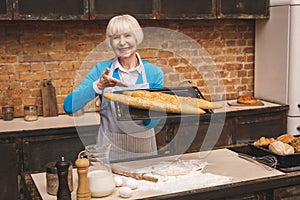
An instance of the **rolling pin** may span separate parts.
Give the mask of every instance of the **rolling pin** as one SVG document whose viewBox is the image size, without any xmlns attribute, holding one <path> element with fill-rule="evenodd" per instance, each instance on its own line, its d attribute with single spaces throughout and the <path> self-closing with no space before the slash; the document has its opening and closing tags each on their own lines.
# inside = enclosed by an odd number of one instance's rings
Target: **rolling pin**
<svg viewBox="0 0 300 200">
<path fill-rule="evenodd" d="M 111 166 L 112 172 L 116 174 L 125 176 L 137 179 L 138 180 L 145 180 L 155 182 L 159 181 L 158 180 L 158 178 L 151 176 L 144 174 L 146 173 L 141 173 L 135 172 L 131 170 L 128 168 L 113 164 Z"/>
</svg>

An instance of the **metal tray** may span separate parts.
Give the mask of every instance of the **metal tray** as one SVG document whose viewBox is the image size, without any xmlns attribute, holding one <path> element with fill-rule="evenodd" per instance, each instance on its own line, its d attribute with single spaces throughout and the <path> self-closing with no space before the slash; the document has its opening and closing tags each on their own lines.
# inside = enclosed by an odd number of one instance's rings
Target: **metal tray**
<svg viewBox="0 0 300 200">
<path fill-rule="evenodd" d="M 187 117 L 200 116 L 198 115 L 187 114 L 183 114 L 167 113 L 158 111 L 141 109 L 134 108 L 124 104 L 118 102 L 114 102 L 116 109 L 117 119 L 121 121 L 128 120 L 136 120 L 155 119 L 170 118 Z M 174 88 L 170 88 L 152 89 L 145 89 L 145 90 L 153 92 L 161 92 L 169 94 L 174 94 L 179 96 L 183 96 L 197 98 L 205 99 L 197 87 L 178 87 Z M 205 110 L 207 114 L 213 112 L 210 110 Z M 115 93 L 121 93 L 124 91 L 119 91 Z M 127 91 L 131 91 L 133 90 L 129 90 Z"/>
<path fill-rule="evenodd" d="M 263 156 L 264 155 L 272 155 L 276 157 L 278 161 L 278 168 L 282 169 L 287 168 L 299 167 L 300 169 L 300 153 L 296 153 L 288 155 L 279 155 L 269 150 L 268 147 L 260 146 L 255 146 L 252 141 L 251 143 L 248 144 L 251 149 L 255 152 L 258 153 Z"/>
</svg>

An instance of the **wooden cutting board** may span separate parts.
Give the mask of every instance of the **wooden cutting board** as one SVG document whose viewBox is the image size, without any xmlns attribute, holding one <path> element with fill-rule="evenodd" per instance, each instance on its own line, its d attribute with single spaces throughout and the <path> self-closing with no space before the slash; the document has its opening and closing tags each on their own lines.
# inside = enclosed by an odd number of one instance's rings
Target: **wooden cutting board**
<svg viewBox="0 0 300 200">
<path fill-rule="evenodd" d="M 42 96 L 43 114 L 44 117 L 57 116 L 58 116 L 58 109 L 57 104 L 56 93 L 55 88 L 52 83 L 51 80 L 44 80 L 42 84 L 42 90 L 41 88 Z"/>
<path fill-rule="evenodd" d="M 243 104 L 235 102 L 230 102 L 232 103 L 228 102 L 226 103 L 230 106 L 263 106 L 264 104 L 264 103 L 260 101 L 256 101 L 258 102 L 254 104 Z"/>
</svg>

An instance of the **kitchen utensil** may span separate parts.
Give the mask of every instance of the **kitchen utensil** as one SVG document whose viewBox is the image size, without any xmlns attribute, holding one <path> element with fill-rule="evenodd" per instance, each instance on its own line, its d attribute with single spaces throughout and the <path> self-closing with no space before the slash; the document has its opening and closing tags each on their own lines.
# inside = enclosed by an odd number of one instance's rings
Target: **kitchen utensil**
<svg viewBox="0 0 300 200">
<path fill-rule="evenodd" d="M 71 200 L 71 193 L 68 184 L 68 170 L 70 165 L 69 162 L 64 160 L 64 157 L 62 157 L 61 160 L 57 161 L 56 165 L 59 182 L 59 184 L 57 194 L 57 200 Z"/>
<path fill-rule="evenodd" d="M 43 116 L 46 117 L 54 116 L 58 116 L 58 109 L 57 104 L 56 93 L 55 88 L 52 83 L 51 80 L 44 80 L 42 86 L 41 90 L 42 94 L 43 113 Z"/>
<path fill-rule="evenodd" d="M 109 159 L 109 153 L 111 145 L 112 144 L 102 145 L 93 144 L 91 145 L 86 146 L 84 151 L 80 152 L 79 157 L 86 155 L 90 162 L 90 164 L 87 175 L 88 179 L 88 184 L 91 192 L 91 196 L 94 197 L 102 197 L 110 195 L 114 190 L 115 188 L 114 179 L 112 173 L 110 164 Z"/>
<path fill-rule="evenodd" d="M 122 167 L 116 164 L 112 164 L 114 165 L 111 165 L 112 171 L 113 173 L 125 176 L 134 178 L 138 180 L 145 180 L 155 182 L 159 181 L 158 180 L 158 178 L 151 176 L 147 175 L 144 173 L 139 173 L 132 170 L 128 168 Z"/>
<path fill-rule="evenodd" d="M 56 161 L 54 161 L 46 164 L 46 183 L 47 193 L 51 195 L 57 195 L 59 181 L 58 180 L 57 170 L 56 165 Z M 71 162 L 69 162 L 68 180 L 68 182 L 69 188 L 72 193 L 73 190 L 73 175 L 72 173 L 73 167 Z"/>
<path fill-rule="evenodd" d="M 193 116 L 197 116 L 199 115 L 185 114 L 168 113 L 152 110 L 140 109 L 128 106 L 128 105 L 123 104 L 116 101 L 114 102 L 116 109 L 116 113 L 117 119 L 121 121 L 125 121 L 134 119 L 137 120 L 151 119 L 172 118 L 177 118 Z M 191 97 L 194 98 L 205 99 L 201 92 L 200 91 L 197 87 L 175 87 L 173 88 L 165 88 L 145 89 L 145 90 L 153 92 L 160 92 L 169 94 L 173 94 L 179 96 Z M 212 110 L 209 110 L 205 109 L 206 114 L 212 113 Z M 121 93 L 125 91 L 123 91 L 118 91 L 115 93 Z"/>
<path fill-rule="evenodd" d="M 91 195 L 88 183 L 87 175 L 88 171 L 89 161 L 87 158 L 84 158 L 79 156 L 77 160 L 75 162 L 76 168 L 77 166 L 78 181 L 78 185 L 76 194 L 77 198 L 77 200 L 89 200 L 91 199 Z"/>
<path fill-rule="evenodd" d="M 300 166 L 300 153 L 295 153 L 287 155 L 279 155 L 269 150 L 267 146 L 257 146 L 252 143 L 254 142 L 249 142 L 248 144 L 252 152 L 254 152 L 259 155 L 271 155 L 277 158 L 278 164 L 277 162 L 277 167 L 278 169 L 285 168 Z M 294 135 L 295 137 L 299 137 L 300 136 Z"/>
<path fill-rule="evenodd" d="M 238 156 L 249 161 L 257 164 L 263 167 L 268 170 L 273 170 L 276 166 L 278 162 L 276 157 L 272 155 L 268 155 L 259 157 L 250 156 L 246 154 L 240 153 L 238 153 Z"/>
</svg>

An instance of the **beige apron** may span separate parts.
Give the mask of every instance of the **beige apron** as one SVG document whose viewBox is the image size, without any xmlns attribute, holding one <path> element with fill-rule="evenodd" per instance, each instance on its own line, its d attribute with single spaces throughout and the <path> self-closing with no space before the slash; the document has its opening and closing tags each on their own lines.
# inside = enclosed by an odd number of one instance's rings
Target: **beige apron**
<svg viewBox="0 0 300 200">
<path fill-rule="evenodd" d="M 98 134 L 98 144 L 111 144 L 110 155 L 110 160 L 114 160 L 133 159 L 133 158 L 149 156 L 157 154 L 157 148 L 154 129 L 145 127 L 142 120 L 118 121 L 117 118 L 114 103 L 113 101 L 109 101 L 104 98 L 103 97 L 100 109 L 101 121 Z M 146 77 L 144 67 L 141 61 L 143 84 L 137 84 L 128 88 L 120 87 L 116 87 L 106 88 L 103 92 L 109 92 L 126 90 L 133 89 L 144 89 L 149 88 Z M 115 69 L 112 66 L 110 73 L 111 77 Z"/>
</svg>

